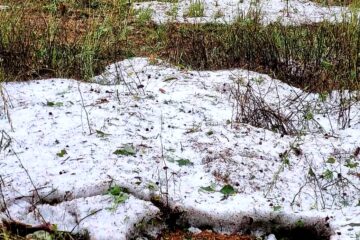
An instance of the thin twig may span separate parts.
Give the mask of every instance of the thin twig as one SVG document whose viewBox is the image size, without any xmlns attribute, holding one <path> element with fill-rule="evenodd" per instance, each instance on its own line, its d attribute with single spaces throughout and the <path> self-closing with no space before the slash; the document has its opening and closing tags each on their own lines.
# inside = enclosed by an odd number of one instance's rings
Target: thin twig
<svg viewBox="0 0 360 240">
<path fill-rule="evenodd" d="M 92 212 L 86 216 L 80 219 L 75 226 L 74 226 L 70 232 L 71 235 L 76 228 L 77 227 L 79 226 L 81 222 L 87 218 L 92 216 L 96 214 L 102 210 L 104 209 L 99 209 L 97 210 L 96 210 Z"/>
<path fill-rule="evenodd" d="M 3 101 L 3 107 L 4 113 L 7 117 L 9 125 L 10 125 L 11 131 L 14 131 L 14 129 L 11 118 L 9 110 L 8 101 L 6 97 L 5 96 L 2 83 L 0 83 L 0 94 Z"/>
<path fill-rule="evenodd" d="M 0 195 L 3 205 L 4 209 L 6 213 L 6 215 L 12 222 L 12 218 L 7 206 L 7 205 L 3 191 L 2 186 L 6 187 L 5 186 L 5 183 L 2 176 L 0 174 Z"/>
<path fill-rule="evenodd" d="M 80 83 L 78 83 L 78 90 L 81 98 L 82 106 L 83 109 L 86 115 L 87 123 L 89 129 L 89 133 L 91 136 L 92 132 L 93 134 L 90 121 L 88 111 L 87 111 L 85 106 L 84 101 L 80 87 Z"/>
</svg>

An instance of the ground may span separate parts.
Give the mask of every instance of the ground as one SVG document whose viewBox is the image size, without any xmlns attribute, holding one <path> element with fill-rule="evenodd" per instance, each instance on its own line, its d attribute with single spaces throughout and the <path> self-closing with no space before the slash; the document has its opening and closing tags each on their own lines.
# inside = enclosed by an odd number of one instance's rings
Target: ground
<svg viewBox="0 0 360 240">
<path fill-rule="evenodd" d="M 180 216 L 181 220 L 195 227 L 209 226 L 216 231 L 227 233 L 249 230 L 260 237 L 273 232 L 274 228 L 265 224 L 270 221 L 279 226 L 318 226 L 318 231 L 332 235 L 331 239 L 354 239 L 359 232 L 359 187 L 359 103 L 354 103 L 346 114 L 352 119 L 343 128 L 339 119 L 342 110 L 336 108 L 338 101 L 345 96 L 336 91 L 325 97 L 320 94 L 309 94 L 264 75 L 240 69 L 196 72 L 180 70 L 164 62 L 138 58 L 134 58 L 109 66 L 103 74 L 92 79 L 93 83 L 84 83 L 68 79 L 53 79 L 3 85 L 11 110 L 8 118 L 3 114 L 1 120 L 2 131 L 0 173 L 3 180 L 2 191 L 6 205 L 3 217 L 11 217 L 19 221 L 35 225 L 45 221 L 56 225 L 60 230 L 77 232 L 87 230 L 94 239 L 106 239 L 109 234 L 118 240 L 141 234 L 154 235 L 163 227 L 161 209 L 155 206 L 155 200 L 161 201 Z M 258 112 L 260 107 L 274 112 L 275 119 L 283 116 L 283 126 L 279 127 L 279 123 L 254 126 L 241 122 L 243 117 L 237 110 L 244 107 L 243 100 L 248 107 L 253 106 L 253 114 L 259 119 L 270 116 Z"/>
<path fill-rule="evenodd" d="M 206 0 L 197 2 L 183 0 L 164 2 L 85 1 L 33 2 L 12 1 L 0 2 L 0 15 L 8 17 L 9 21 L 0 22 L 0 215 L 6 229 L 30 238 L 43 233 L 42 239 L 66 239 L 74 237 L 81 239 L 182 239 L 320 239 L 343 240 L 360 238 L 360 135 L 359 48 L 358 11 L 351 6 L 325 6 L 305 1 L 218 1 Z M 246 51 L 245 46 L 252 46 L 260 51 Z M 219 70 L 223 66 L 245 67 Z M 301 83 L 305 76 L 311 77 L 308 83 Z M 0 229 L 0 240 L 8 235 Z M 241 33 L 251 37 L 238 39 Z M 209 70 L 196 71 L 190 67 Z"/>
</svg>

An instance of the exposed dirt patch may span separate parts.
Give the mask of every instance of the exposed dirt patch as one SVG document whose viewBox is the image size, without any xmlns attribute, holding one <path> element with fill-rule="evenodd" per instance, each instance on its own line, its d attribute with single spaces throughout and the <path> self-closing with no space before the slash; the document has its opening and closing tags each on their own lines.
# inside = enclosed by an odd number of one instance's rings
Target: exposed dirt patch
<svg viewBox="0 0 360 240">
<path fill-rule="evenodd" d="M 161 240 L 182 240 L 186 239 L 201 240 L 253 240 L 256 238 L 249 236 L 234 234 L 229 235 L 223 234 L 219 234 L 212 231 L 206 231 L 206 230 L 199 233 L 192 233 L 180 230 L 177 230 L 173 232 L 164 233 L 156 239 Z"/>
</svg>

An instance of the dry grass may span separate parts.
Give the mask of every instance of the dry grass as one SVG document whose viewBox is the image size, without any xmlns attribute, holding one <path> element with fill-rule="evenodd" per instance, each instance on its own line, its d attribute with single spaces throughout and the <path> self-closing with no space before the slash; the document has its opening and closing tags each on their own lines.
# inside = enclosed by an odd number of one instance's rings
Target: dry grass
<svg viewBox="0 0 360 240">
<path fill-rule="evenodd" d="M 359 8 L 360 6 L 360 1 L 358 0 L 312 0 L 315 2 L 325 6 L 347 6 L 351 8 Z"/>
<path fill-rule="evenodd" d="M 233 24 L 228 25 L 214 24 L 193 25 L 177 24 L 156 25 L 146 19 L 139 19 L 127 0 L 114 1 L 110 0 L 56 1 L 30 1 L 8 0 L 1 4 L 8 4 L 12 8 L 0 12 L 0 19 L 8 19 L 0 22 L 0 69 L 9 81 L 54 77 L 68 77 L 86 80 L 103 71 L 106 65 L 133 56 L 152 56 L 165 58 L 175 64 L 196 69 L 214 69 L 240 67 L 269 74 L 290 84 L 312 91 L 322 92 L 337 89 L 359 89 L 360 58 L 358 53 L 360 48 L 360 24 L 355 20 L 336 24 L 326 23 L 288 27 L 277 23 L 263 27 L 256 16 L 244 18 Z"/>
</svg>

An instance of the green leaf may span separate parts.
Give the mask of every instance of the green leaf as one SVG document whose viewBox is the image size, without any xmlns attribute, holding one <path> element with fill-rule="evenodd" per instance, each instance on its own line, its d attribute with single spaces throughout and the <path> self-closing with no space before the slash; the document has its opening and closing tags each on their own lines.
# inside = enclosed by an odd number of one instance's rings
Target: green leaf
<svg viewBox="0 0 360 240">
<path fill-rule="evenodd" d="M 162 81 L 167 82 L 173 80 L 177 80 L 177 77 L 173 76 L 169 76 L 167 77 Z"/>
<path fill-rule="evenodd" d="M 46 105 L 50 107 L 59 107 L 63 106 L 63 103 L 61 102 L 55 102 L 47 101 Z"/>
<path fill-rule="evenodd" d="M 331 62 L 324 60 L 321 62 L 321 66 L 325 69 L 329 70 L 333 68 L 333 64 Z"/>
<path fill-rule="evenodd" d="M 104 137 L 109 136 L 112 134 L 105 133 L 99 130 L 96 130 L 96 134 L 100 137 Z"/>
<path fill-rule="evenodd" d="M 136 153 L 135 149 L 131 146 L 126 146 L 123 148 L 121 148 L 114 151 L 113 154 L 127 156 L 135 156 L 136 154 Z"/>
<path fill-rule="evenodd" d="M 280 205 L 276 205 L 274 206 L 273 207 L 273 211 L 280 211 L 281 210 L 281 206 Z"/>
<path fill-rule="evenodd" d="M 315 174 L 312 168 L 310 168 L 308 172 L 308 174 L 312 177 L 316 176 L 315 175 Z"/>
<path fill-rule="evenodd" d="M 323 93 L 319 93 L 319 98 L 321 102 L 325 102 L 328 96 L 328 93 L 324 92 Z"/>
<path fill-rule="evenodd" d="M 323 174 L 324 178 L 329 180 L 333 179 L 333 172 L 328 169 L 326 169 Z"/>
<path fill-rule="evenodd" d="M 62 157 L 67 154 L 67 151 L 64 149 L 63 149 L 55 155 L 59 156 L 57 157 Z"/>
<path fill-rule="evenodd" d="M 207 192 L 215 192 L 215 190 L 216 192 L 215 187 L 213 183 L 212 185 L 210 185 L 206 187 L 200 187 L 200 189 L 199 190 Z"/>
<path fill-rule="evenodd" d="M 114 202 L 115 204 L 119 204 L 124 203 L 128 198 L 129 200 L 129 195 L 125 193 L 121 192 L 123 193 L 121 193 L 117 196 L 114 197 Z"/>
<path fill-rule="evenodd" d="M 112 187 L 108 190 L 108 193 L 113 196 L 117 196 L 122 192 L 122 188 L 120 186 L 116 185 Z"/>
<path fill-rule="evenodd" d="M 301 220 L 296 221 L 295 225 L 296 227 L 303 228 L 305 225 L 304 221 L 300 219 Z"/>
<path fill-rule="evenodd" d="M 351 160 L 347 160 L 345 166 L 349 168 L 356 168 L 359 164 L 356 162 L 351 162 Z"/>
<path fill-rule="evenodd" d="M 175 161 L 177 162 L 179 166 L 190 166 L 194 164 L 188 159 L 180 159 Z"/>
<path fill-rule="evenodd" d="M 157 185 L 155 183 L 151 182 L 149 184 L 148 182 L 147 188 L 152 191 L 155 191 L 157 189 Z"/>
<path fill-rule="evenodd" d="M 310 120 L 314 119 L 314 116 L 312 112 L 308 111 L 307 111 L 304 116 L 305 120 Z"/>
<path fill-rule="evenodd" d="M 230 185 L 228 184 L 229 185 L 225 185 L 220 191 L 221 193 L 228 196 L 230 195 L 234 195 L 236 192 L 234 188 Z"/>
<path fill-rule="evenodd" d="M 28 234 L 26 238 L 26 239 L 43 240 L 53 240 L 52 234 L 49 233 L 43 230 L 39 230 L 41 231 L 37 231 L 31 234 Z M 5 239 L 7 239 L 6 237 Z"/>
<path fill-rule="evenodd" d="M 333 156 L 331 156 L 327 159 L 327 163 L 329 163 L 333 164 L 337 161 L 336 160 Z"/>
<path fill-rule="evenodd" d="M 114 201 L 114 206 L 111 207 L 110 210 L 115 211 L 118 205 L 124 203 L 128 198 L 129 200 L 129 195 L 124 191 L 127 190 L 117 185 L 115 185 L 108 190 L 108 194 L 109 194 L 113 197 Z"/>
<path fill-rule="evenodd" d="M 122 193 L 128 193 L 128 190 L 125 188 L 118 186 L 119 185 L 115 185 L 111 187 L 110 187 L 107 192 L 109 194 L 115 196 L 120 195 Z"/>
<path fill-rule="evenodd" d="M 207 133 L 206 131 L 206 135 L 210 136 L 214 134 L 215 133 L 211 130 L 210 129 Z"/>
</svg>

